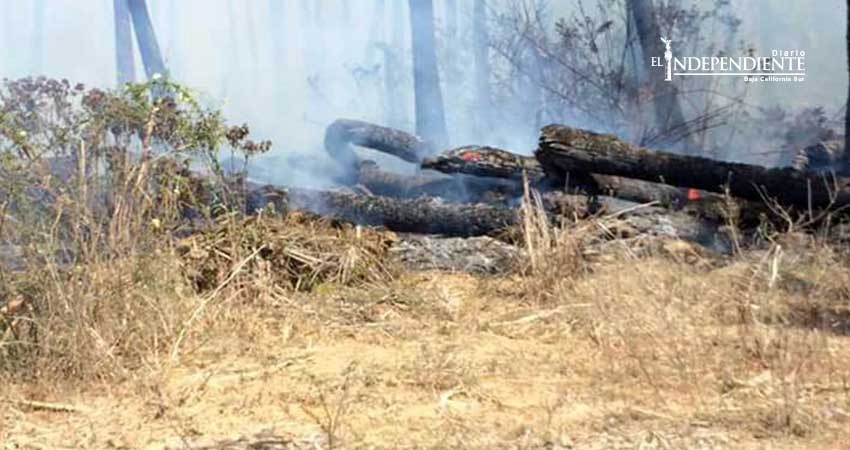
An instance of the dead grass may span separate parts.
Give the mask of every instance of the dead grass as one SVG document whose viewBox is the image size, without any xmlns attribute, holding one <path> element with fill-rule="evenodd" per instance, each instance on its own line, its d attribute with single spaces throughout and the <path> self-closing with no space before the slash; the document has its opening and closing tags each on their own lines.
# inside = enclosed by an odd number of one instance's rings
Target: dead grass
<svg viewBox="0 0 850 450">
<path fill-rule="evenodd" d="M 848 250 L 819 238 L 794 234 L 776 236 L 760 246 L 723 259 L 680 241 L 652 238 L 610 240 L 615 219 L 603 217 L 553 227 L 529 193 L 524 211 L 525 260 L 514 273 L 492 276 L 387 270 L 383 259 L 391 235 L 299 217 L 224 218 L 177 245 L 73 267 L 31 267 L 14 286 L 14 294 L 25 298 L 24 309 L 4 314 L 4 386 L 0 391 L 0 440 L 24 448 L 247 448 L 261 440 L 287 443 L 292 448 L 754 448 L 844 448 L 850 435 L 850 345 L 846 312 L 850 304 Z"/>
</svg>

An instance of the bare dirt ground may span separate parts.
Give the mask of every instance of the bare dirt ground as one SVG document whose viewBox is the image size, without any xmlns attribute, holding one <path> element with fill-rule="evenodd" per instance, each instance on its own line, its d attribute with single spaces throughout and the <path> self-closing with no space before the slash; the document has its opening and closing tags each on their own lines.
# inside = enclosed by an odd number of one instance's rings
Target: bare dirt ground
<svg viewBox="0 0 850 450">
<path fill-rule="evenodd" d="M 79 448 L 93 449 L 476 448 L 673 449 L 750 449 L 847 448 L 850 435 L 850 341 L 837 315 L 818 315 L 819 330 L 810 329 L 812 316 L 787 313 L 789 307 L 847 296 L 847 279 L 817 257 L 767 252 L 713 268 L 696 259 L 666 256 L 601 259 L 579 277 L 478 276 L 435 272 L 404 273 L 390 282 L 356 287 L 322 286 L 307 295 L 271 290 L 260 298 L 223 298 L 174 355 L 162 350 L 114 379 L 57 387 L 56 383 L 20 382 L 3 387 L 1 434 L 4 449 Z"/>
</svg>

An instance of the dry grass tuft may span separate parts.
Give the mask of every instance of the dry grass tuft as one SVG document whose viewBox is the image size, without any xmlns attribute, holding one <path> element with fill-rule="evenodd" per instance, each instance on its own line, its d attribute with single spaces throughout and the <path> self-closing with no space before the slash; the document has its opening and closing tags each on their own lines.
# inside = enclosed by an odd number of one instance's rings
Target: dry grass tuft
<svg viewBox="0 0 850 450">
<path fill-rule="evenodd" d="M 392 234 L 345 224 L 336 224 L 324 219 L 311 217 L 298 213 L 293 213 L 284 217 L 262 216 L 241 219 L 230 217 L 180 242 L 177 249 L 183 260 L 183 270 L 199 292 L 206 292 L 219 286 L 226 281 L 235 286 L 253 286 L 260 289 L 274 286 L 288 290 L 308 291 L 323 283 L 350 284 L 357 281 L 379 281 L 387 279 L 390 275 L 384 261 L 393 238 Z M 245 261 L 238 274 L 233 274 L 232 269 L 239 261 Z"/>
</svg>

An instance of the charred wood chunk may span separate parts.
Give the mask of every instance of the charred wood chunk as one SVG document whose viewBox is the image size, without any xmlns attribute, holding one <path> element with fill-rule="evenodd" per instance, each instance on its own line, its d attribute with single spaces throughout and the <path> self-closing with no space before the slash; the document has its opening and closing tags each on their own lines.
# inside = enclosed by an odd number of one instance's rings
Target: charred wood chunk
<svg viewBox="0 0 850 450">
<path fill-rule="evenodd" d="M 702 157 L 680 155 L 649 150 L 623 141 L 611 135 L 601 134 L 560 125 L 551 125 L 543 128 L 536 156 L 547 173 L 560 173 L 573 170 L 638 179 L 722 193 L 727 186 L 731 195 L 754 201 L 762 201 L 765 196 L 773 198 L 780 204 L 799 208 L 837 206 L 845 206 L 850 204 L 849 180 L 836 178 L 813 172 L 796 170 L 790 167 L 782 168 L 768 168 L 748 164 L 718 161 Z"/>
</svg>

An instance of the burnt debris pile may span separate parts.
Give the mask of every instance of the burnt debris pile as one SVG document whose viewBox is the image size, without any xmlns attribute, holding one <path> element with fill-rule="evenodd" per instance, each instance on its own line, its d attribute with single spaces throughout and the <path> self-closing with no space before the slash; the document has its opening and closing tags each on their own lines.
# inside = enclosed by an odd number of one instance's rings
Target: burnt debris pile
<svg viewBox="0 0 850 450">
<path fill-rule="evenodd" d="M 344 170 L 340 181 L 346 188 L 335 191 L 317 191 L 264 187 L 254 205 L 264 205 L 269 198 L 284 199 L 286 208 L 305 209 L 329 217 L 369 225 L 385 227 L 393 231 L 458 237 L 499 236 L 520 223 L 520 205 L 529 192 L 539 193 L 539 204 L 554 222 L 608 215 L 633 218 L 639 233 L 661 234 L 715 247 L 723 245 L 725 229 L 754 230 L 764 223 L 813 225 L 842 216 L 850 202 L 850 180 L 832 173 L 798 168 L 768 168 L 650 150 L 623 141 L 614 136 L 558 125 L 543 127 L 534 156 L 526 156 L 498 148 L 470 145 L 440 152 L 426 140 L 399 130 L 353 120 L 339 119 L 326 128 L 325 149 Z M 358 155 L 355 146 L 375 150 L 418 165 L 419 170 L 412 176 L 380 168 L 375 162 Z"/>
</svg>

